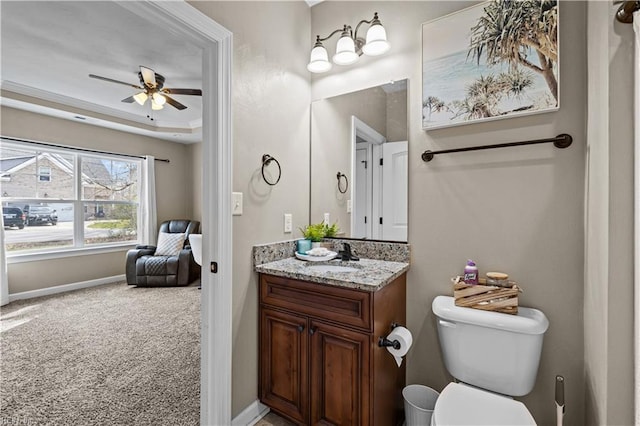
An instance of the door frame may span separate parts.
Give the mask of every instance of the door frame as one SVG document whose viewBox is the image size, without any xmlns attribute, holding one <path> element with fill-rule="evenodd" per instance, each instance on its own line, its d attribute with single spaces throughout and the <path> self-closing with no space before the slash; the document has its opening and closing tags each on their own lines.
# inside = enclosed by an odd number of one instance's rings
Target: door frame
<svg viewBox="0 0 640 426">
<path fill-rule="evenodd" d="M 202 210 L 203 256 L 201 306 L 201 425 L 216 425 L 231 424 L 232 319 L 232 231 L 231 200 L 232 178 L 232 126 L 231 103 L 232 53 L 233 36 L 231 32 L 184 1 L 158 2 L 145 0 L 132 2 L 127 1 L 117 2 L 123 7 L 147 20 L 153 21 L 202 48 L 202 93 L 203 112 L 202 123 L 202 179 L 203 197 Z M 213 268 L 213 261 L 217 266 L 217 273 L 208 272 Z"/>
<path fill-rule="evenodd" d="M 357 137 L 359 136 L 371 143 L 374 150 L 375 150 L 375 146 L 386 142 L 386 138 L 381 134 L 354 115 L 351 115 L 351 156 L 352 160 L 351 169 L 351 184 L 352 192 L 350 195 L 352 202 L 352 210 L 353 208 L 354 201 L 353 190 L 357 187 L 356 170 L 356 151 Z M 355 215 L 351 214 L 350 221 L 350 229 L 355 229 Z M 372 200 L 373 204 L 372 216 L 376 214 L 376 209 L 375 200 Z M 373 161 L 373 157 L 369 159 Z M 374 227 L 371 228 L 373 231 Z"/>
</svg>

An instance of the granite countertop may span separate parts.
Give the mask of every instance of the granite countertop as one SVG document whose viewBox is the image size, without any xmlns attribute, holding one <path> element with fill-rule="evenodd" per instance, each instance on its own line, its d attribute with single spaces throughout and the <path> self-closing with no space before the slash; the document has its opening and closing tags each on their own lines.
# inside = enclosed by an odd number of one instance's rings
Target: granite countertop
<svg viewBox="0 0 640 426">
<path fill-rule="evenodd" d="M 290 257 L 274 261 L 254 266 L 256 272 L 317 283 L 375 292 L 391 282 L 409 269 L 409 263 L 369 259 L 361 259 L 357 261 L 344 261 L 334 260 L 326 262 L 311 262 L 300 260 L 294 257 Z M 313 270 L 308 266 L 321 264 L 347 266 L 359 269 L 359 272 L 325 272 Z"/>
</svg>

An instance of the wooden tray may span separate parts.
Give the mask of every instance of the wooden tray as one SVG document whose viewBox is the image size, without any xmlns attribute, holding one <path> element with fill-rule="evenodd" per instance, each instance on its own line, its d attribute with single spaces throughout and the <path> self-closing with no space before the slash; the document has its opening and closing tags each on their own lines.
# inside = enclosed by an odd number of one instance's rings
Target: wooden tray
<svg viewBox="0 0 640 426">
<path fill-rule="evenodd" d="M 518 314 L 518 295 L 521 290 L 515 283 L 509 288 L 481 284 L 475 285 L 469 285 L 460 279 L 461 277 L 454 278 L 454 297 L 456 306 L 466 307 L 488 311 L 492 311 L 510 314 Z"/>
</svg>

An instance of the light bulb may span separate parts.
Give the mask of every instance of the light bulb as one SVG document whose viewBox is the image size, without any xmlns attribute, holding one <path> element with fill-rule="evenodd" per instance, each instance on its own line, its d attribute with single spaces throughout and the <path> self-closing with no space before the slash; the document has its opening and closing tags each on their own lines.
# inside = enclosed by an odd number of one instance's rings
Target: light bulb
<svg viewBox="0 0 640 426">
<path fill-rule="evenodd" d="M 330 70 L 332 66 L 328 59 L 328 54 L 325 48 L 321 43 L 317 43 L 315 47 L 312 50 L 310 56 L 310 61 L 307 66 L 307 68 L 310 72 L 317 73 L 321 73 Z"/>
<path fill-rule="evenodd" d="M 350 65 L 358 61 L 359 57 L 355 50 L 355 45 L 354 41 L 349 34 L 345 31 L 341 37 L 338 41 L 336 48 L 336 53 L 333 57 L 333 62 L 339 65 Z"/>
<path fill-rule="evenodd" d="M 390 49 L 390 45 L 387 40 L 386 31 L 382 25 L 378 22 L 379 23 L 373 25 L 368 29 L 366 37 L 366 44 L 362 48 L 363 53 L 369 56 L 377 56 L 382 54 L 386 52 Z"/>
<path fill-rule="evenodd" d="M 158 104 L 154 101 L 152 101 L 151 104 L 152 110 L 161 110 L 163 109 L 163 105 Z"/>
<path fill-rule="evenodd" d="M 134 100 L 140 105 L 144 105 L 144 104 L 148 98 L 148 96 L 145 92 L 141 92 L 133 96 Z"/>
<path fill-rule="evenodd" d="M 152 96 L 153 101 L 160 106 L 164 105 L 166 103 L 166 99 L 163 95 L 158 92 L 154 92 Z"/>
</svg>

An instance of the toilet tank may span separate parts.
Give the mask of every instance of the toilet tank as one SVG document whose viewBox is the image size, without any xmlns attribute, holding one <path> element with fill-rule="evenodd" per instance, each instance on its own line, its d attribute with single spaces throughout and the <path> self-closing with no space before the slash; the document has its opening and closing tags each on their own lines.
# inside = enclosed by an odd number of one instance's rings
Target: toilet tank
<svg viewBox="0 0 640 426">
<path fill-rule="evenodd" d="M 437 318 L 437 325 L 440 343 L 445 365 L 450 374 L 460 381 L 477 387 L 510 396 L 522 396 L 527 394 L 533 389 L 538 370 L 544 335 L 549 323 L 545 315 L 537 309 L 519 307 L 517 315 L 506 314 L 455 306 L 453 297 L 437 296 L 432 303 L 432 309 Z"/>
</svg>

